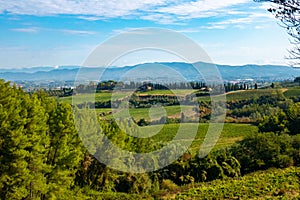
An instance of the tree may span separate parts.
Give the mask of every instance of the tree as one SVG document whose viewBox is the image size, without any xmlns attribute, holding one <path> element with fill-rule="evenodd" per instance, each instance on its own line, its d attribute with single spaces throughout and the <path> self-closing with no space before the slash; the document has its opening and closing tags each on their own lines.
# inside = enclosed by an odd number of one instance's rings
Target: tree
<svg viewBox="0 0 300 200">
<path fill-rule="evenodd" d="M 49 168 L 45 163 L 45 147 L 49 145 L 49 141 L 46 135 L 46 116 L 43 108 L 39 100 L 36 95 L 30 96 L 14 86 L 11 88 L 9 82 L 5 83 L 0 80 L 0 164 L 0 198 L 3 199 L 37 199 L 47 191 L 46 180 L 44 174 L 48 172 Z"/>
<path fill-rule="evenodd" d="M 288 128 L 290 132 L 290 134 L 294 135 L 300 133 L 300 103 L 298 102 L 290 107 L 287 113 L 288 113 L 289 120 L 288 124 Z"/>
<path fill-rule="evenodd" d="M 290 42 L 296 46 L 288 52 L 290 52 L 290 54 L 289 59 L 298 60 L 292 64 L 300 64 L 300 32 L 300 1 L 298 0 L 256 0 L 254 1 L 261 2 L 270 2 L 275 3 L 273 7 L 268 9 L 268 11 L 274 14 L 276 18 L 280 20 L 281 22 L 281 26 L 287 30 L 287 33 L 294 39 Z"/>
<path fill-rule="evenodd" d="M 36 92 L 30 95 L 15 86 L 11 87 L 9 82 L 0 81 L 0 199 L 67 199 L 71 197 L 71 188 L 74 184 L 74 178 L 82 157 L 82 146 L 75 129 L 73 118 L 71 105 L 59 103 L 42 92 Z"/>
<path fill-rule="evenodd" d="M 243 174 L 248 173 L 253 171 L 266 169 L 272 167 L 278 167 L 282 168 L 287 167 L 292 165 L 296 156 L 294 158 L 293 155 L 296 152 L 293 146 L 293 137 L 286 134 L 279 135 L 271 132 L 269 133 L 262 133 L 252 135 L 247 137 L 243 140 L 232 147 L 230 150 L 233 156 L 238 160 L 241 165 L 241 173 Z"/>
<path fill-rule="evenodd" d="M 258 126 L 260 132 L 272 132 L 279 133 L 284 131 L 286 127 L 287 121 L 287 117 L 285 113 L 281 110 L 276 114 L 267 116 L 266 116 L 261 120 L 259 125 Z"/>
<path fill-rule="evenodd" d="M 138 126 L 145 126 L 149 125 L 149 121 L 148 123 L 144 118 L 141 118 L 137 123 Z"/>
<path fill-rule="evenodd" d="M 46 105 L 51 107 L 47 114 L 49 115 L 47 123 L 48 127 L 48 136 L 50 140 L 50 146 L 46 150 L 47 159 L 46 164 L 50 167 L 51 171 L 45 175 L 47 179 L 48 190 L 47 194 L 43 197 L 47 199 L 51 197 L 62 198 L 62 194 L 66 193 L 74 184 L 75 175 L 80 164 L 80 161 L 83 157 L 83 148 L 79 137 L 76 131 L 74 122 L 73 117 L 72 109 L 71 105 L 55 101 L 50 104 Z"/>
<path fill-rule="evenodd" d="M 272 90 L 273 88 L 274 90 L 275 85 L 273 82 L 271 85 Z"/>
</svg>

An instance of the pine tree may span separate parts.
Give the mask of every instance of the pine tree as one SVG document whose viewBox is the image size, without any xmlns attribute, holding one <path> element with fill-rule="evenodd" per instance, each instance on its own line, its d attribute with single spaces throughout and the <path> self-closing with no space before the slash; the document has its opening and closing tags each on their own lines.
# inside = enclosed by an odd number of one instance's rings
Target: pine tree
<svg viewBox="0 0 300 200">
<path fill-rule="evenodd" d="M 47 189 L 44 174 L 47 169 L 44 164 L 44 146 L 48 144 L 47 137 L 44 137 L 46 132 L 46 122 L 42 107 L 39 101 L 35 96 L 31 98 L 21 90 L 15 87 L 17 86 L 11 87 L 9 82 L 0 81 L 0 156 L 0 195 L 2 199 L 25 199 L 23 198 L 38 199 Z"/>
<path fill-rule="evenodd" d="M 71 105 L 56 102 L 52 105 L 52 109 L 49 113 L 48 126 L 48 135 L 50 139 L 50 145 L 47 149 L 47 160 L 46 164 L 50 166 L 51 170 L 46 176 L 49 190 L 45 197 L 46 198 L 63 198 L 62 195 L 74 185 L 75 181 L 75 175 L 80 164 L 80 162 L 83 157 L 83 148 L 75 127 Z"/>
</svg>

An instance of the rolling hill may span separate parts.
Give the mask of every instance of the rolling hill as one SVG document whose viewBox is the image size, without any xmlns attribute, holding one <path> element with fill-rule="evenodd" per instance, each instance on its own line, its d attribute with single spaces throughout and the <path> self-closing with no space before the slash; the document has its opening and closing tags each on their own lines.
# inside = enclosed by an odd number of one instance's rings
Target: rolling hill
<svg viewBox="0 0 300 200">
<path fill-rule="evenodd" d="M 214 73 L 206 69 L 210 69 L 215 65 L 207 63 L 199 62 L 193 64 L 176 62 L 162 62 L 160 63 L 146 63 L 133 66 L 117 67 L 111 67 L 106 69 L 102 67 L 93 68 L 91 67 L 67 66 L 55 67 L 39 67 L 20 69 L 4 69 L 0 70 L 0 78 L 12 81 L 71 81 L 76 79 L 85 81 L 90 80 L 99 80 L 100 75 L 102 74 L 100 80 L 109 80 L 136 81 L 142 81 L 154 79 L 157 81 L 179 81 L 185 79 L 189 81 L 198 80 L 203 80 L 203 78 L 193 66 L 199 66 L 201 73 L 211 73 L 210 76 L 215 76 Z M 220 65 L 216 65 L 224 81 L 242 80 L 265 81 L 274 81 L 291 80 L 300 75 L 300 70 L 287 66 L 265 65 L 246 65 L 240 66 Z M 81 76 L 77 77 L 77 76 L 79 71 Z"/>
</svg>

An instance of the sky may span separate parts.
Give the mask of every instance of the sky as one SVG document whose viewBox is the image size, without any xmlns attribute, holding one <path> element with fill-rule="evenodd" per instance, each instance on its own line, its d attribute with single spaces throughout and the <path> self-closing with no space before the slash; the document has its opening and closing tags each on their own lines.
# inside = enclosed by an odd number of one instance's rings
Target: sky
<svg viewBox="0 0 300 200">
<path fill-rule="evenodd" d="M 166 0 L 55 0 L 27 0 L 23 1 L 17 0 L 0 0 L 0 68 L 18 68 L 44 66 L 82 65 L 91 52 L 100 44 L 117 35 L 136 28 L 162 28 L 176 31 L 191 39 L 201 46 L 215 64 L 237 65 L 252 64 L 272 64 L 287 65 L 288 61 L 284 58 L 289 55 L 287 51 L 292 47 L 287 34 L 284 29 L 279 26 L 277 20 L 267 10 L 271 5 L 267 3 L 258 3 L 251 0 L 180 0 L 176 1 Z M 127 56 L 114 63 L 119 66 L 131 65 L 144 62 L 173 61 L 181 61 L 181 59 L 167 53 L 142 51 Z"/>
</svg>

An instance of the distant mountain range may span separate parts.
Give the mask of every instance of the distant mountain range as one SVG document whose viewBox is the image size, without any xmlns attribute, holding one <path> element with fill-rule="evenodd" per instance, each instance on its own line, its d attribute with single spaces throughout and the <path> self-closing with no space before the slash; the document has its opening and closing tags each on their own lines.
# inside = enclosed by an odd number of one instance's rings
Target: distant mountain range
<svg viewBox="0 0 300 200">
<path fill-rule="evenodd" d="M 199 66 L 201 73 L 213 73 L 207 69 L 213 68 L 213 64 L 200 62 L 192 64 L 177 62 L 159 62 L 157 63 L 146 63 L 133 66 L 102 68 L 83 67 L 77 66 L 43 67 L 38 67 L 18 69 L 0 69 L 0 78 L 3 79 L 13 81 L 74 81 L 75 79 L 83 81 L 108 80 L 137 81 L 142 81 L 153 80 L 153 76 L 156 81 L 179 81 L 184 78 L 189 81 L 202 80 L 203 78 L 193 66 Z M 300 75 L 300 69 L 298 69 L 286 66 L 268 65 L 245 65 L 241 66 L 219 65 L 215 65 L 225 81 L 247 80 L 260 81 L 274 81 L 291 80 Z M 215 76 L 215 74 L 210 74 L 210 76 Z"/>
</svg>

